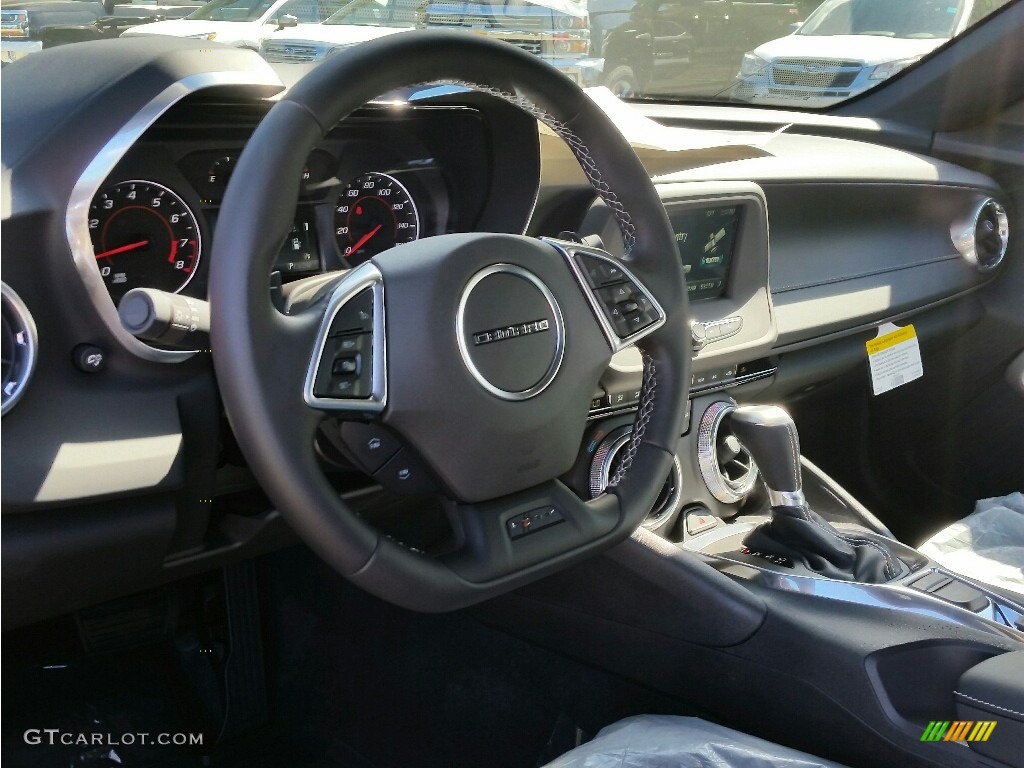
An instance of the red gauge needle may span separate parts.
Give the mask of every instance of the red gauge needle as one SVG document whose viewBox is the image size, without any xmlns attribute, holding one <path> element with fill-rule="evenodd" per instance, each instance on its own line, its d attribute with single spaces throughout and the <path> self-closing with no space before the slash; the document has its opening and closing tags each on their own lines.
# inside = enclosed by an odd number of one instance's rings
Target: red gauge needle
<svg viewBox="0 0 1024 768">
<path fill-rule="evenodd" d="M 95 255 L 95 259 L 101 259 L 132 250 L 143 247 L 149 244 L 149 240 L 140 240 L 142 241 L 133 242 L 117 248 L 111 249 Z"/>
<path fill-rule="evenodd" d="M 351 253 L 355 253 L 364 245 L 377 234 L 378 231 L 382 228 L 382 224 L 379 224 L 368 232 L 353 245 L 351 249 Z"/>
</svg>

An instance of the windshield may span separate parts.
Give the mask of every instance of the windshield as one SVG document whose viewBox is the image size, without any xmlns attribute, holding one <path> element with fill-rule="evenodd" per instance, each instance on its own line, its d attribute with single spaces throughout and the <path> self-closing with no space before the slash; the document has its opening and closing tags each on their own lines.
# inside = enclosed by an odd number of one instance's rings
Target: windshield
<svg viewBox="0 0 1024 768">
<path fill-rule="evenodd" d="M 331 25 L 354 25 L 400 27 L 415 27 L 418 19 L 418 9 L 424 4 L 418 0 L 353 0 L 322 22 Z"/>
<path fill-rule="evenodd" d="M 189 19 L 244 22 L 258 20 L 269 10 L 273 3 L 266 0 L 213 0 L 195 11 L 189 17 Z"/>
<path fill-rule="evenodd" d="M 107 37 L 160 34 L 204 39 L 256 51 L 271 63 L 320 63 L 339 51 L 385 35 L 440 28 L 487 36 L 526 50 L 584 87 L 605 87 L 620 99 L 683 103 L 722 103 L 804 110 L 823 110 L 880 86 L 927 57 L 1004 6 L 1024 0 L 212 0 L 198 8 L 192 0 L 104 0 L 47 0 L 57 11 L 18 10 L 17 0 L 4 0 L 2 61 L 11 61 L 51 45 Z M 69 13 L 64 6 L 93 8 L 98 24 Z M 50 24 L 60 27 L 60 34 L 47 32 Z"/>
<path fill-rule="evenodd" d="M 798 31 L 798 35 L 872 35 L 901 38 L 951 38 L 966 4 L 963 0 L 959 3 L 944 0 L 828 0 L 818 8 Z"/>
</svg>

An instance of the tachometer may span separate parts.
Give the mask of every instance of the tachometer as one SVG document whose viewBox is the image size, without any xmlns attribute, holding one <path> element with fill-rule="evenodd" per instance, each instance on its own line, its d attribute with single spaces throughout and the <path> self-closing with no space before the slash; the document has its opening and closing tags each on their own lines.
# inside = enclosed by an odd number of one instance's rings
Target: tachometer
<svg viewBox="0 0 1024 768">
<path fill-rule="evenodd" d="M 342 190 L 335 207 L 335 237 L 343 256 L 354 266 L 391 247 L 416 240 L 419 236 L 419 216 L 413 199 L 406 188 L 393 176 L 376 172 L 370 172 L 357 177 Z"/>
<path fill-rule="evenodd" d="M 131 180 L 118 183 L 99 192 L 90 206 L 89 230 L 100 273 L 113 300 L 117 303 L 128 290 L 137 287 L 155 288 L 170 292 L 177 292 L 184 288 L 194 276 L 201 256 L 201 238 L 194 214 L 180 197 L 170 189 L 158 183 L 144 180 Z"/>
</svg>

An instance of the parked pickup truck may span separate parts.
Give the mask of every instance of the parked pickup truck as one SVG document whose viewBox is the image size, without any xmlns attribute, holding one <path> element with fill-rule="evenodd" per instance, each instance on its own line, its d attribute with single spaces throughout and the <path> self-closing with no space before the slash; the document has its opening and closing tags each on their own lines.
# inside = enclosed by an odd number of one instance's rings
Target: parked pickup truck
<svg viewBox="0 0 1024 768">
<path fill-rule="evenodd" d="M 384 35 L 424 28 L 455 28 L 504 40 L 540 57 L 579 83 L 585 85 L 596 84 L 600 73 L 598 63 L 590 57 L 586 5 L 576 0 L 531 0 L 456 2 L 449 0 L 353 0 L 321 24 L 282 22 L 292 28 L 277 30 L 266 39 L 261 50 L 265 58 L 273 62 L 319 61 L 346 47 Z"/>
<path fill-rule="evenodd" d="M 619 96 L 687 95 L 694 97 L 714 97 L 730 91 L 743 54 L 761 43 L 789 33 L 802 18 L 801 4 L 796 2 L 711 0 L 589 0 L 592 55 L 604 59 L 602 82 Z"/>
</svg>

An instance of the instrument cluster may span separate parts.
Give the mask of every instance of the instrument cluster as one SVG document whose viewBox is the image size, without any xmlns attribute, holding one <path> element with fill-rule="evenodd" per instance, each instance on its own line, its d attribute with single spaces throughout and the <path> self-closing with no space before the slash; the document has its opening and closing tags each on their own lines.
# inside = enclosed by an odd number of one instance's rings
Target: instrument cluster
<svg viewBox="0 0 1024 768">
<path fill-rule="evenodd" d="M 163 146 L 137 145 L 94 196 L 89 213 L 89 229 L 98 269 L 115 304 L 132 288 L 145 287 L 200 297 L 205 295 L 209 253 L 221 203 L 245 143 L 200 149 L 165 142 Z M 362 137 L 329 141 L 311 153 L 304 170 L 293 226 L 282 241 L 274 267 L 284 281 L 322 272 L 357 266 L 385 250 L 424 237 L 454 231 L 444 171 L 430 152 L 410 139 L 395 145 Z"/>
</svg>

